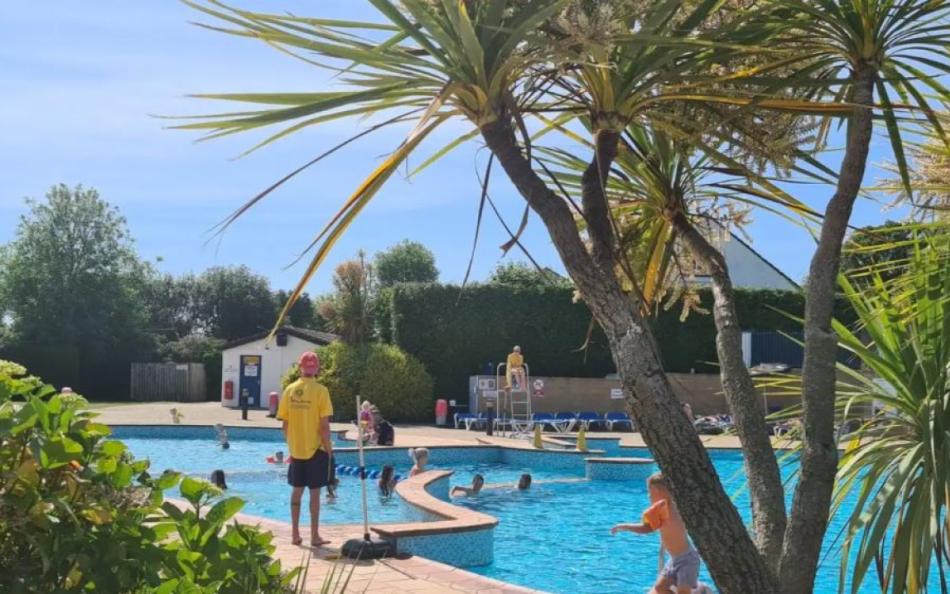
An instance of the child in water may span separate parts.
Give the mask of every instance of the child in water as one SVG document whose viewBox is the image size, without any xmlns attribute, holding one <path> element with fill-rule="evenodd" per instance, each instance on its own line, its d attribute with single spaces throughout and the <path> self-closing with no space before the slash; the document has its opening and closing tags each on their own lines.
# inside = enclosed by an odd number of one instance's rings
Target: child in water
<svg viewBox="0 0 950 594">
<path fill-rule="evenodd" d="M 409 456 L 413 459 L 414 464 L 410 472 L 411 477 L 426 471 L 425 467 L 428 461 L 429 451 L 427 448 L 414 448 L 409 450 Z"/>
<path fill-rule="evenodd" d="M 392 495 L 396 482 L 394 471 L 394 467 L 391 465 L 385 465 L 382 470 L 378 483 L 381 496 L 388 497 Z"/>
<path fill-rule="evenodd" d="M 484 477 L 480 474 L 475 474 L 473 478 L 472 487 L 456 486 L 452 489 L 451 494 L 453 496 L 462 496 L 460 495 L 470 496 L 478 494 L 484 485 Z"/>
<path fill-rule="evenodd" d="M 643 513 L 642 523 L 630 524 L 618 524 L 611 529 L 611 535 L 623 531 L 646 535 L 659 529 L 662 545 L 672 556 L 660 573 L 652 590 L 656 594 L 668 594 L 673 587 L 677 594 L 690 594 L 698 585 L 698 576 L 700 565 L 700 557 L 689 541 L 685 526 L 669 491 L 665 477 L 659 471 L 649 477 L 647 482 L 651 506 Z"/>
</svg>

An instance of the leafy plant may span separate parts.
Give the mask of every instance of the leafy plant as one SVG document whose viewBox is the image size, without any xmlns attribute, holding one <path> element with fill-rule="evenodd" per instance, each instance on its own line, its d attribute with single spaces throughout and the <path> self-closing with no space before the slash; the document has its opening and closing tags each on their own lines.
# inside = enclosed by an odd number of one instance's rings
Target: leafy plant
<svg viewBox="0 0 950 594">
<path fill-rule="evenodd" d="M 861 409 L 872 413 L 858 429 L 841 459 L 834 507 L 838 508 L 847 500 L 856 499 L 842 550 L 841 589 L 846 576 L 851 575 L 853 593 L 873 566 L 883 592 L 915 594 L 928 590 L 928 582 L 935 563 L 942 593 L 948 591 L 945 572 L 950 562 L 950 528 L 946 521 L 950 495 L 950 231 L 945 226 L 936 233 L 918 233 L 903 275 L 888 280 L 887 265 L 871 273 L 871 282 L 857 285 L 844 276 L 840 284 L 860 319 L 856 330 L 839 323 L 835 327 L 842 346 L 857 355 L 868 371 L 864 374 L 841 366 L 850 383 L 840 385 L 837 406 L 843 417 Z M 851 566 L 851 551 L 857 552 Z M 891 249 L 886 243 L 878 249 Z"/>
<path fill-rule="evenodd" d="M 280 563 L 272 558 L 271 535 L 237 523 L 224 526 L 244 504 L 237 498 L 216 499 L 218 493 L 210 484 L 169 472 L 152 478 L 148 460 L 136 460 L 121 441 L 109 439 L 110 429 L 97 421 L 81 396 L 55 393 L 16 364 L 0 360 L 0 591 L 15 594 L 33 592 L 84 592 L 229 593 L 286 592 L 298 569 L 284 574 Z M 193 508 L 183 510 L 164 500 L 163 492 L 180 484 L 181 491 Z M 13 395 L 26 395 L 24 404 L 14 404 Z"/>
<path fill-rule="evenodd" d="M 354 400 L 357 395 L 374 403 L 386 417 L 392 420 L 409 420 L 416 421 L 429 418 L 433 404 L 433 379 L 419 360 L 394 346 L 380 344 L 348 345 L 339 341 L 318 349 L 322 367 L 318 379 L 328 387 L 337 418 L 348 419 L 354 414 Z M 299 373 L 292 368 L 285 377 L 287 383 L 298 377 Z"/>
</svg>

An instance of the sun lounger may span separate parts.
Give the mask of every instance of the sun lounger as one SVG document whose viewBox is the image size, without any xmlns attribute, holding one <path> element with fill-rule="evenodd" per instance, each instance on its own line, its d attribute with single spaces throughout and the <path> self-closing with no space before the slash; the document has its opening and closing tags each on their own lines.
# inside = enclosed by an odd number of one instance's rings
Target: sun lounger
<svg viewBox="0 0 950 594">
<path fill-rule="evenodd" d="M 573 412 L 559 412 L 555 414 L 555 419 L 565 421 L 570 421 L 570 422 L 566 431 L 572 431 L 577 423 L 577 414 Z"/>
<path fill-rule="evenodd" d="M 487 421 L 482 413 L 455 413 L 454 418 L 454 425 L 457 430 L 459 427 L 460 423 L 464 424 L 466 430 L 470 430 L 474 426 L 477 428 L 485 425 Z"/>
<path fill-rule="evenodd" d="M 570 430 L 574 423 L 574 419 L 557 419 L 554 414 L 550 413 L 541 412 L 532 414 L 532 425 L 541 425 L 542 429 L 546 426 L 549 426 L 557 432 L 562 433 Z"/>
<path fill-rule="evenodd" d="M 606 425 L 604 415 L 590 411 L 582 411 L 577 414 L 577 420 L 585 430 L 589 430 L 594 426 L 599 424 L 602 427 Z"/>
<path fill-rule="evenodd" d="M 615 425 L 623 426 L 627 426 L 631 432 L 633 430 L 633 420 L 624 412 L 615 411 L 606 413 L 605 420 L 608 430 L 613 431 Z"/>
</svg>

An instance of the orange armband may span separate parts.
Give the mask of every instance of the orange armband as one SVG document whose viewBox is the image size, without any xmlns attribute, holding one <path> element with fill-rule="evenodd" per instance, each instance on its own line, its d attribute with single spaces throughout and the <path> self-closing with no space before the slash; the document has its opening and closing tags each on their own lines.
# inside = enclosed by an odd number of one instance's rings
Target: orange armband
<svg viewBox="0 0 950 594">
<path fill-rule="evenodd" d="M 659 529 L 670 517 L 669 507 L 666 500 L 661 500 L 651 506 L 642 513 L 642 521 L 653 530 Z"/>
</svg>

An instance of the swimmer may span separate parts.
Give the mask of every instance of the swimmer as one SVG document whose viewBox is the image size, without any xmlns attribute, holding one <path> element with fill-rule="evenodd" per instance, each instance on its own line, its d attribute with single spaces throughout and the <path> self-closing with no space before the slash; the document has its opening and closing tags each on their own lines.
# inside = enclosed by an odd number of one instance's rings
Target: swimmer
<svg viewBox="0 0 950 594">
<path fill-rule="evenodd" d="M 520 490 L 526 490 L 530 488 L 532 482 L 532 478 L 530 474 L 525 473 L 521 475 L 517 484 L 517 488 Z"/>
<path fill-rule="evenodd" d="M 394 472 L 394 467 L 391 465 L 385 465 L 382 470 L 378 483 L 380 494 L 387 497 L 391 496 L 395 487 L 396 482 Z"/>
<path fill-rule="evenodd" d="M 227 441 L 225 441 L 220 444 L 222 449 L 225 450 L 229 450 L 230 448 L 230 443 Z"/>
<path fill-rule="evenodd" d="M 337 488 L 339 485 L 339 479 L 335 477 L 331 478 L 326 487 L 327 495 L 327 502 L 334 502 L 337 498 Z"/>
<path fill-rule="evenodd" d="M 659 530 L 663 548 L 669 552 L 671 557 L 660 573 L 651 592 L 664 594 L 675 588 L 676 594 L 688 594 L 699 586 L 698 577 L 701 561 L 698 553 L 690 543 L 685 526 L 671 495 L 665 478 L 659 471 L 649 477 L 647 483 L 651 505 L 643 514 L 642 523 L 630 524 L 618 524 L 611 529 L 611 535 L 624 531 L 643 535 Z"/>
<path fill-rule="evenodd" d="M 453 496 L 458 496 L 462 495 L 469 496 L 475 495 L 479 493 L 484 485 L 485 479 L 481 474 L 477 474 L 473 477 L 472 486 L 470 487 L 456 486 L 452 489 L 451 494 Z"/>
<path fill-rule="evenodd" d="M 220 489 L 225 490 L 228 488 L 226 484 L 224 471 L 219 469 L 212 471 L 210 478 L 210 482 Z"/>
<path fill-rule="evenodd" d="M 414 464 L 410 472 L 411 477 L 426 471 L 425 467 L 428 461 L 429 455 L 429 450 L 426 448 L 414 448 L 409 450 L 409 454 L 414 462 Z"/>
</svg>

